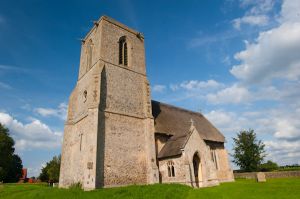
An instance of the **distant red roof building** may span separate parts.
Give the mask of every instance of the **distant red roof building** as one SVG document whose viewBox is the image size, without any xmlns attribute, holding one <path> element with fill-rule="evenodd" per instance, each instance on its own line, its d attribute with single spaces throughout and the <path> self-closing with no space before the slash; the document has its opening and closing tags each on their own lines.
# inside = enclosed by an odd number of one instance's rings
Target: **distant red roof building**
<svg viewBox="0 0 300 199">
<path fill-rule="evenodd" d="M 19 180 L 19 183 L 22 183 L 27 182 L 28 178 L 27 177 L 27 168 L 23 168 L 22 171 L 22 176 Z"/>
<path fill-rule="evenodd" d="M 26 179 L 27 177 L 27 168 L 23 168 L 22 171 L 22 175 L 21 179 Z"/>
<path fill-rule="evenodd" d="M 36 183 L 37 179 L 36 181 L 35 177 L 32 177 L 28 179 L 28 183 Z"/>
</svg>

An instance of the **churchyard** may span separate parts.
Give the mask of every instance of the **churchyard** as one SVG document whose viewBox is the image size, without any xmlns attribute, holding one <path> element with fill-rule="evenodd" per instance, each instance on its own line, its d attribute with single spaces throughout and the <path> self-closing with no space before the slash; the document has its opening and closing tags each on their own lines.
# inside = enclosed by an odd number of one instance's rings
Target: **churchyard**
<svg viewBox="0 0 300 199">
<path fill-rule="evenodd" d="M 291 199 L 295 199 L 300 197 L 300 178 L 290 178 L 288 179 L 268 179 L 267 182 L 259 183 L 252 179 L 251 180 L 239 179 L 234 182 L 224 183 L 219 186 L 199 189 L 195 189 L 187 186 L 175 184 L 162 184 L 139 186 L 133 186 L 104 189 L 98 189 L 94 191 L 85 192 L 79 189 L 63 189 L 47 187 L 47 184 L 8 184 L 0 185 L 0 199 L 27 198 L 61 198 L 65 199 L 72 198 L 108 198 L 112 199 L 116 198 L 120 198 L 124 199 L 129 198 L 133 199 L 136 198 L 179 198 L 195 198 L 218 199 L 270 199 L 282 199 L 286 198 Z"/>
</svg>

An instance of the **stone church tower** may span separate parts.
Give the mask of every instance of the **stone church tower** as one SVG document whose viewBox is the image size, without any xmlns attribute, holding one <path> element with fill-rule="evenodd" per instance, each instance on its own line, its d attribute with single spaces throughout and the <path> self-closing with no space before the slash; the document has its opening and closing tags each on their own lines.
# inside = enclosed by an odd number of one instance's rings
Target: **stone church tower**
<svg viewBox="0 0 300 199">
<path fill-rule="evenodd" d="M 158 182 L 159 178 L 154 143 L 154 124 L 151 107 L 150 89 L 146 74 L 144 39 L 143 35 L 107 17 L 101 17 L 84 39 L 82 43 L 79 74 L 76 85 L 70 96 L 69 102 L 68 117 L 65 125 L 59 187 L 66 187 L 79 182 L 85 190 L 101 187 L 109 187 L 133 184 L 149 184 Z"/>
</svg>

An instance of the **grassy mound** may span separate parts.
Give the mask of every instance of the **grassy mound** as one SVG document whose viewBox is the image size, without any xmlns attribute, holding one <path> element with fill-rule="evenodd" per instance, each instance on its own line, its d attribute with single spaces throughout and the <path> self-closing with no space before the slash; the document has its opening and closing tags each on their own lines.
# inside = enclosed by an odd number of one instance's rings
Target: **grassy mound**
<svg viewBox="0 0 300 199">
<path fill-rule="evenodd" d="M 132 186 L 116 188 L 100 189 L 93 191 L 85 192 L 78 189 L 73 189 L 69 190 L 65 189 L 51 188 L 45 185 L 23 184 L 6 184 L 0 188 L 0 199 L 25 198 L 60 198 L 64 199 L 75 198 L 107 198 L 111 199 L 118 198 L 126 199 L 128 198 L 132 199 L 137 198 L 164 198 L 168 199 L 194 198 L 217 199 L 241 199 L 239 198 L 248 199 L 282 199 L 286 198 L 293 199 L 300 199 L 300 180 L 298 177 L 293 179 L 275 179 L 269 180 L 265 183 L 257 183 L 253 180 L 238 180 L 232 183 L 226 183 L 219 185 L 221 186 L 199 189 L 194 189 L 184 185 L 168 184 L 162 184 L 139 186 Z"/>
</svg>

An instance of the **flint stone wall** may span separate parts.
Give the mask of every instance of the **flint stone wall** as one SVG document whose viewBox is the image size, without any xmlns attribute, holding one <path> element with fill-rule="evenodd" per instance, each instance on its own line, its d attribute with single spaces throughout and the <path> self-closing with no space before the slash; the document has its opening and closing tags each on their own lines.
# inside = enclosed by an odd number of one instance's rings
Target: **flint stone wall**
<svg viewBox="0 0 300 199">
<path fill-rule="evenodd" d="M 291 178 L 296 177 L 300 178 L 300 170 L 298 171 L 281 171 L 267 172 L 263 172 L 265 173 L 266 179 L 279 178 Z M 235 179 L 239 178 L 250 179 L 256 179 L 256 173 L 258 172 L 246 172 L 244 173 L 234 173 L 234 177 Z"/>
</svg>

